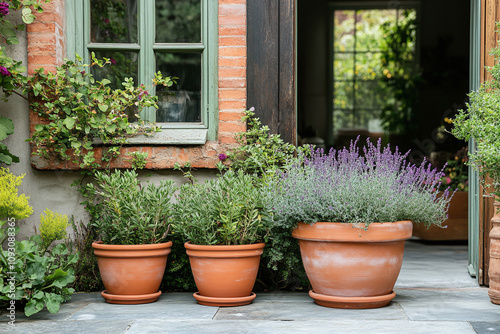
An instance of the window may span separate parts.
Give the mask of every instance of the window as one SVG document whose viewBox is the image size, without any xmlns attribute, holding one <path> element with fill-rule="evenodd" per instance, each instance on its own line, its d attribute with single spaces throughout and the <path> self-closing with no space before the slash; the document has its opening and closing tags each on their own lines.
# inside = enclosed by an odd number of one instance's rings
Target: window
<svg viewBox="0 0 500 334">
<path fill-rule="evenodd" d="M 358 130 L 373 134 L 404 132 L 411 121 L 411 103 L 415 92 L 401 91 L 398 85 L 405 84 L 411 85 L 417 74 L 416 25 L 417 12 L 416 7 L 396 8 L 365 6 L 353 7 L 351 3 L 345 7 L 333 7 L 333 46 L 332 50 L 333 78 L 333 120 L 334 136 L 345 130 Z"/>
<path fill-rule="evenodd" d="M 161 71 L 164 76 L 177 77 L 177 84 L 167 91 L 159 87 L 151 92 L 158 96 L 158 111 L 153 108 L 143 111 L 141 118 L 158 124 L 164 131 L 151 140 L 139 139 L 148 142 L 171 144 L 203 144 L 207 139 L 214 140 L 216 135 L 217 101 L 217 2 L 207 0 L 67 0 L 67 13 L 76 17 L 74 21 L 68 19 L 68 36 L 75 34 L 74 42 L 68 37 L 68 58 L 78 52 L 89 63 L 92 51 L 99 58 L 105 57 L 110 59 L 112 64 L 94 72 L 96 79 L 108 78 L 115 85 L 119 85 L 125 77 L 132 77 L 137 85 L 142 84 L 149 88 L 155 72 Z M 136 143 L 138 139 L 133 139 L 131 143 Z"/>
</svg>

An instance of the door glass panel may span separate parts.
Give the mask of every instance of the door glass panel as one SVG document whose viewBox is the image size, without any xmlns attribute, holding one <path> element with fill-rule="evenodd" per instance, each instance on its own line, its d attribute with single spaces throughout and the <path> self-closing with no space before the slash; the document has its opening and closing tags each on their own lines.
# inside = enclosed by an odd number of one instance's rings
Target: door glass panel
<svg viewBox="0 0 500 334">
<path fill-rule="evenodd" d="M 137 0 L 90 0 L 91 20 L 91 42 L 96 43 L 138 43 L 137 24 Z"/>
<path fill-rule="evenodd" d="M 156 0 L 155 4 L 156 8 L 156 43 L 201 43 L 201 0 Z"/>
<path fill-rule="evenodd" d="M 98 66 L 92 66 L 92 74 L 97 81 L 100 81 L 105 78 L 111 81 L 109 86 L 113 88 L 122 88 L 122 83 L 126 77 L 132 77 L 136 86 L 138 82 L 138 68 L 137 64 L 138 54 L 133 52 L 122 52 L 98 51 L 94 53 L 98 59 L 102 59 L 104 57 L 109 59 L 110 63 L 101 68 Z"/>
<path fill-rule="evenodd" d="M 156 71 L 160 71 L 165 76 L 177 77 L 177 83 L 167 91 L 158 86 L 157 88 L 158 102 L 159 109 L 157 111 L 156 122 L 201 122 L 201 54 L 197 53 L 156 53 Z"/>
</svg>

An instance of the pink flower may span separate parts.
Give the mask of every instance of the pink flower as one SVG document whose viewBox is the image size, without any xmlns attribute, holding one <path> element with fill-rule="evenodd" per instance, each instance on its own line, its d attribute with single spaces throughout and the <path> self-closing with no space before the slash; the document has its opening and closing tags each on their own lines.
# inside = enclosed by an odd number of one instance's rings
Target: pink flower
<svg viewBox="0 0 500 334">
<path fill-rule="evenodd" d="M 0 66 L 0 74 L 4 76 L 11 76 L 11 74 L 9 70 L 5 67 L 4 66 Z"/>
<path fill-rule="evenodd" d="M 115 65 L 117 63 L 115 59 L 114 58 L 110 58 L 110 60 L 111 64 Z"/>
<path fill-rule="evenodd" d="M 227 159 L 227 155 L 223 154 L 225 153 L 220 153 L 222 154 L 219 154 L 219 160 L 221 161 L 225 161 Z"/>
<path fill-rule="evenodd" d="M 451 179 L 449 176 L 447 177 L 446 178 L 446 183 L 449 184 L 450 184 L 452 180 Z"/>
</svg>

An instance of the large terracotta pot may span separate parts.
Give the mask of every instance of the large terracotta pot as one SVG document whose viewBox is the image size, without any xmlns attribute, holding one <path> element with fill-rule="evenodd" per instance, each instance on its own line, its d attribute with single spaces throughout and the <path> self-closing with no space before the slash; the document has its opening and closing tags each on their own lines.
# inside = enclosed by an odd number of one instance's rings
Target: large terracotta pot
<svg viewBox="0 0 500 334">
<path fill-rule="evenodd" d="M 237 306 L 250 304 L 256 296 L 252 291 L 257 276 L 260 260 L 265 244 L 261 243 L 246 245 L 195 245 L 188 242 L 185 246 L 187 254 L 189 257 L 192 271 L 198 291 L 193 295 L 199 304 L 211 306 Z"/>
<path fill-rule="evenodd" d="M 395 296 L 393 289 L 402 265 L 405 240 L 412 236 L 412 221 L 402 221 L 391 223 L 376 223 L 370 224 L 367 230 L 362 229 L 364 224 L 357 227 L 351 224 L 318 222 L 312 225 L 299 223 L 297 228 L 293 231 L 293 236 L 299 240 L 300 249 L 305 270 L 312 287 L 309 293 L 316 303 L 323 306 L 339 308 L 374 308 L 388 305 Z"/>
<path fill-rule="evenodd" d="M 95 254 L 98 260 L 98 264 L 101 277 L 106 290 L 101 293 L 106 302 L 118 304 L 137 304 L 148 303 L 156 301 L 162 293 L 159 289 L 165 270 L 168 255 L 171 251 L 172 241 L 166 243 L 135 245 L 110 245 L 95 241 L 92 245 Z"/>
<path fill-rule="evenodd" d="M 489 288 L 488 292 L 491 302 L 495 304 L 500 304 L 500 213 L 499 211 L 500 207 L 500 203 L 494 202 L 494 208 L 495 212 L 493 217 L 491 220 L 492 224 L 492 228 L 489 235 L 490 239 L 490 253 L 489 272 L 488 270 L 489 278 Z"/>
<path fill-rule="evenodd" d="M 443 228 L 433 225 L 428 228 L 423 224 L 414 224 L 413 232 L 413 236 L 418 237 L 424 240 L 435 241 L 464 240 L 468 240 L 468 192 L 464 191 L 457 191 L 452 197 L 448 211 L 448 219 L 441 224 L 447 228 Z"/>
</svg>

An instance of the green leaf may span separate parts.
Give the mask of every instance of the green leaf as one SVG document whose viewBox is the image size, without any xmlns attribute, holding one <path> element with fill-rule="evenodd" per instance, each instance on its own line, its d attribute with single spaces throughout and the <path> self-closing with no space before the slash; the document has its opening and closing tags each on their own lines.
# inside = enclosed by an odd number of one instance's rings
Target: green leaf
<svg viewBox="0 0 500 334">
<path fill-rule="evenodd" d="M 32 13 L 31 9 L 28 7 L 23 7 L 22 12 L 22 18 L 24 23 L 29 24 L 30 24 L 34 21 L 35 17 Z"/>
<path fill-rule="evenodd" d="M 42 310 L 44 305 L 44 302 L 41 300 L 37 299 L 33 299 L 27 303 L 25 307 L 25 315 L 28 317 Z"/>
<path fill-rule="evenodd" d="M 113 124 L 109 124 L 105 126 L 106 131 L 110 132 L 108 133 L 112 133 L 116 130 L 117 126 L 118 125 Z"/>
<path fill-rule="evenodd" d="M 108 110 L 109 106 L 105 104 L 100 104 L 98 105 L 99 109 L 103 112 L 106 112 Z"/>
<path fill-rule="evenodd" d="M 5 139 L 9 135 L 14 133 L 14 125 L 12 120 L 8 118 L 1 116 L 0 117 L 0 141 Z"/>
<path fill-rule="evenodd" d="M 46 293 L 46 298 L 45 302 L 48 310 L 51 313 L 58 313 L 60 308 L 60 306 L 63 300 L 63 297 L 59 295 L 52 293 Z"/>
<path fill-rule="evenodd" d="M 70 130 L 73 129 L 75 123 L 75 119 L 70 117 L 69 117 L 64 120 L 64 124 L 66 127 L 66 128 Z"/>
</svg>

